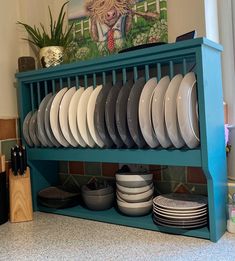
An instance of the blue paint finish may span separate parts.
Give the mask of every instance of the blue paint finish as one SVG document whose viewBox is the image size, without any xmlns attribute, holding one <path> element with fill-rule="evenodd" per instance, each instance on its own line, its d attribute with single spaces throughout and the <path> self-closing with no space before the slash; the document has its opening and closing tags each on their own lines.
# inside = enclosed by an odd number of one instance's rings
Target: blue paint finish
<svg viewBox="0 0 235 261">
<path fill-rule="evenodd" d="M 136 51 L 110 56 L 88 61 L 63 65 L 52 68 L 20 73 L 16 75 L 18 79 L 18 86 L 19 108 L 21 120 L 21 129 L 24 118 L 29 111 L 36 108 L 37 92 L 34 87 L 41 81 L 40 88 L 47 88 L 47 83 L 55 93 L 55 82 L 59 82 L 61 87 L 62 79 L 74 79 L 79 86 L 79 76 L 86 88 L 89 82 L 96 83 L 96 76 L 100 74 L 104 85 L 111 71 L 113 81 L 121 80 L 125 83 L 131 76 L 135 81 L 141 74 L 142 68 L 147 81 L 151 70 L 155 70 L 159 80 L 168 71 L 171 78 L 179 71 L 185 74 L 193 68 L 197 76 L 200 136 L 201 142 L 199 147 L 192 150 L 185 148 L 179 150 L 175 149 L 114 149 L 80 148 L 28 148 L 28 158 L 31 169 L 34 208 L 43 211 L 91 219 L 124 225 L 184 235 L 206 238 L 215 242 L 222 236 L 226 229 L 226 215 L 227 181 L 223 113 L 223 103 L 221 77 L 221 55 L 222 47 L 204 38 L 199 38 L 190 40 L 143 49 Z M 210 228 L 187 230 L 158 227 L 153 224 L 150 215 L 145 217 L 137 218 L 126 217 L 121 215 L 114 209 L 102 212 L 92 212 L 80 207 L 62 210 L 51 210 L 37 206 L 36 197 L 38 190 L 57 182 L 57 161 L 64 161 L 107 162 L 149 164 L 176 166 L 189 166 L 202 167 L 207 179 L 209 214 Z"/>
</svg>

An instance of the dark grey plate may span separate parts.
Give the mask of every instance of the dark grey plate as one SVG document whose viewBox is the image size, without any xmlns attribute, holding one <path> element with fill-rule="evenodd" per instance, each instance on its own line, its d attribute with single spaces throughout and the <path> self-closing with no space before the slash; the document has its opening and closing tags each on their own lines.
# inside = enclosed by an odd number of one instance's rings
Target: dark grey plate
<svg viewBox="0 0 235 261">
<path fill-rule="evenodd" d="M 199 223 L 203 223 L 207 221 L 208 219 L 208 215 L 205 215 L 201 217 L 192 219 L 172 219 L 164 217 L 160 217 L 159 215 L 155 215 L 154 213 L 153 217 L 155 220 L 161 222 L 173 225 L 195 225 Z"/>
<path fill-rule="evenodd" d="M 45 119 L 45 113 L 46 107 L 53 94 L 51 93 L 50 93 L 46 95 L 41 102 L 38 109 L 37 118 L 38 137 L 39 140 L 43 146 L 47 147 L 47 146 L 51 147 L 55 146 L 53 144 L 47 136 L 45 129 L 45 122 L 44 117 Z"/>
<path fill-rule="evenodd" d="M 108 131 L 111 138 L 117 147 L 118 148 L 120 148 L 124 146 L 124 144 L 119 134 L 117 129 L 115 117 L 116 103 L 118 95 L 122 87 L 122 82 L 120 81 L 118 81 L 111 89 L 109 92 L 105 105 L 105 120 L 107 128 Z"/>
<path fill-rule="evenodd" d="M 145 84 L 145 79 L 141 76 L 134 84 L 129 95 L 127 105 L 127 122 L 130 133 L 134 141 L 139 148 L 143 148 L 147 145 L 143 137 L 139 124 L 138 114 L 139 102 L 140 96 L 142 91 Z"/>
<path fill-rule="evenodd" d="M 49 100 L 46 107 L 45 111 L 44 118 L 45 129 L 47 136 L 54 146 L 59 147 L 61 146 L 55 138 L 53 133 L 51 129 L 50 122 L 50 110 L 53 100 L 55 96 L 55 93 Z"/>
<path fill-rule="evenodd" d="M 105 121 L 105 105 L 107 98 L 108 94 L 112 87 L 112 83 L 110 82 L 107 83 L 107 84 L 103 86 L 103 87 L 99 93 L 96 100 L 94 116 L 94 122 L 101 139 L 105 145 L 106 148 L 110 148 L 114 146 L 113 140 L 111 138 L 107 129 L 107 127 Z"/>
<path fill-rule="evenodd" d="M 125 145 L 129 148 L 133 147 L 135 144 L 130 134 L 127 123 L 127 104 L 128 98 L 133 84 L 131 81 L 127 81 L 121 89 L 119 93 L 117 98 L 115 112 L 116 120 L 116 124 L 118 132 L 121 138 Z"/>
<path fill-rule="evenodd" d="M 154 217 L 153 219 L 154 223 L 157 225 L 169 227 L 175 228 L 190 229 L 196 228 L 203 227 L 208 225 L 208 223 L 209 222 L 205 221 L 204 222 L 192 225 L 180 225 L 170 224 L 163 222 L 161 222 L 157 220 Z"/>
</svg>

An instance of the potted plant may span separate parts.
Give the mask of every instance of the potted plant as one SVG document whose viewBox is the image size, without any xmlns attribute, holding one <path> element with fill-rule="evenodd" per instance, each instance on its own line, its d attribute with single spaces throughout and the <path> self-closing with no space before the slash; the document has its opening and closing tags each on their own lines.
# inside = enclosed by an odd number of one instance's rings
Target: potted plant
<svg viewBox="0 0 235 261">
<path fill-rule="evenodd" d="M 28 41 L 40 49 L 39 54 L 40 61 L 43 67 L 55 66 L 59 64 L 63 61 L 63 55 L 66 48 L 71 44 L 72 40 L 71 29 L 72 31 L 73 24 L 68 27 L 64 28 L 65 12 L 64 10 L 65 6 L 68 2 L 67 2 L 62 5 L 57 21 L 53 19 L 50 7 L 48 7 L 49 11 L 50 19 L 50 27 L 49 34 L 46 30 L 43 24 L 40 23 L 40 27 L 33 26 L 33 27 L 29 25 L 19 21 L 18 20 L 17 24 L 22 25 L 28 33 L 29 38 L 22 38 Z"/>
</svg>

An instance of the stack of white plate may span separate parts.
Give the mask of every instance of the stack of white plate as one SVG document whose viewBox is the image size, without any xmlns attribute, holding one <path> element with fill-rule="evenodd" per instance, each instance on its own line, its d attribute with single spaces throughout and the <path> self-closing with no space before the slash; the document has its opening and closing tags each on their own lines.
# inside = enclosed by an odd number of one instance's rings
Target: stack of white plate
<svg viewBox="0 0 235 261">
<path fill-rule="evenodd" d="M 154 191 L 154 188 L 152 180 L 153 174 L 133 173 L 122 173 L 120 174 L 116 174 L 116 183 L 117 189 L 116 193 L 117 199 L 117 204 L 120 211 L 125 214 L 131 216 L 139 216 L 147 214 L 151 211 L 152 207 L 152 199 Z"/>
<path fill-rule="evenodd" d="M 207 197 L 199 195 L 183 194 L 172 193 L 158 196 L 153 199 L 153 219 L 155 224 L 163 226 L 179 228 L 188 229 L 203 227 L 208 225 L 208 216 Z"/>
</svg>

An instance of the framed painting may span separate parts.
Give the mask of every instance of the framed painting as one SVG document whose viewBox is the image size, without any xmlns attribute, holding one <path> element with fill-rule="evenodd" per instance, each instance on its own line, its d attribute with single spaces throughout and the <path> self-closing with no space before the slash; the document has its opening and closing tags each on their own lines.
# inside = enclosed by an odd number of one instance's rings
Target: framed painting
<svg viewBox="0 0 235 261">
<path fill-rule="evenodd" d="M 74 23 L 73 30 L 73 43 L 68 53 L 68 57 L 70 61 L 85 60 L 97 57 L 116 53 L 123 49 L 142 44 L 160 42 L 167 42 L 168 38 L 167 21 L 167 0 L 96 0 L 70 0 L 68 8 L 68 15 L 69 23 Z"/>
</svg>

